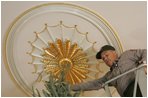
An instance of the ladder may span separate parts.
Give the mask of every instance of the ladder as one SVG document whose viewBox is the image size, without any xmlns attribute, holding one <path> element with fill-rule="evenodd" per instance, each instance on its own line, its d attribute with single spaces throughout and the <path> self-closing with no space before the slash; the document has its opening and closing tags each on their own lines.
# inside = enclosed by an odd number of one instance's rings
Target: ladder
<svg viewBox="0 0 148 98">
<path fill-rule="evenodd" d="M 135 82 L 134 86 L 134 90 L 133 97 L 136 97 L 137 86 L 137 82 L 138 83 L 143 97 L 147 97 L 147 77 L 144 71 L 144 66 L 145 68 L 146 64 L 142 64 L 137 67 L 125 72 L 126 73 L 123 73 L 111 79 L 104 83 L 103 87 L 105 88 L 105 91 L 108 97 L 111 97 L 112 96 L 110 91 L 109 88 L 108 84 L 113 81 L 131 72 L 135 71 L 136 73 Z"/>
</svg>

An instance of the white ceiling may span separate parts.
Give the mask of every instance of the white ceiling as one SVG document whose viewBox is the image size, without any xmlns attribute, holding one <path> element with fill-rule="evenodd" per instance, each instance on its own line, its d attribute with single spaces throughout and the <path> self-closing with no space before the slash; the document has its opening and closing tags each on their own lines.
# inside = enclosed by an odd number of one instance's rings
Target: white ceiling
<svg viewBox="0 0 148 98">
<path fill-rule="evenodd" d="M 95 1 L 91 1 L 89 2 L 69 2 L 67 3 L 72 3 L 89 8 L 97 12 L 101 15 L 111 24 L 113 28 L 117 31 L 123 46 L 124 50 L 130 49 L 141 48 L 147 48 L 147 17 L 146 6 L 146 2 L 128 2 L 130 1 L 124 2 L 103 2 Z M 1 19 L 2 23 L 2 31 L 1 35 L 2 41 L 3 43 L 3 38 L 6 31 L 14 19 L 23 12 L 28 9 L 34 6 L 45 3 L 47 2 L 5 2 L 3 1 L 1 5 L 2 11 L 1 9 L 2 17 Z M 2 73 L 2 84 L 1 82 L 2 88 L 2 96 L 28 96 L 20 90 L 15 83 L 10 77 L 8 71 L 7 73 L 6 67 L 3 62 L 3 59 L 2 61 L 2 65 L 1 69 Z M 95 96 L 100 96 L 98 95 L 97 95 Z"/>
</svg>

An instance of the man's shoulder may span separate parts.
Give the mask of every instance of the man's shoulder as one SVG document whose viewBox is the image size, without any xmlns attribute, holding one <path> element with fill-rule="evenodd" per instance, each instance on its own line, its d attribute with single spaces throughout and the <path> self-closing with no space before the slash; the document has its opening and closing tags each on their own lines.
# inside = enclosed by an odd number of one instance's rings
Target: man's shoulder
<svg viewBox="0 0 148 98">
<path fill-rule="evenodd" d="M 137 51 L 137 49 L 130 49 L 125 51 L 121 54 L 128 54 L 130 52 Z"/>
<path fill-rule="evenodd" d="M 137 51 L 137 49 L 130 49 L 125 51 L 121 54 L 120 59 L 122 57 L 126 57 L 127 59 L 127 56 L 131 56 L 129 55 Z"/>
<path fill-rule="evenodd" d="M 121 54 L 120 58 L 122 56 L 127 56 L 125 57 L 130 56 L 136 53 L 144 51 L 147 51 L 147 49 L 130 49 L 125 51 Z"/>
<path fill-rule="evenodd" d="M 148 49 L 130 49 L 125 51 L 121 54 L 123 54 L 126 53 L 124 54 L 131 52 L 144 51 Z"/>
</svg>

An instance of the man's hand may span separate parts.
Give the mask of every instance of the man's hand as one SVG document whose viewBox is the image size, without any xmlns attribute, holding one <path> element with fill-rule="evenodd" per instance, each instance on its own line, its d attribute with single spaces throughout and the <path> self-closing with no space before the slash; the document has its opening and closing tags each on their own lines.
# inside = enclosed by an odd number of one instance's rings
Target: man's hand
<svg viewBox="0 0 148 98">
<path fill-rule="evenodd" d="M 145 73 L 147 76 L 147 64 L 143 64 L 145 65 L 144 68 Z"/>
</svg>

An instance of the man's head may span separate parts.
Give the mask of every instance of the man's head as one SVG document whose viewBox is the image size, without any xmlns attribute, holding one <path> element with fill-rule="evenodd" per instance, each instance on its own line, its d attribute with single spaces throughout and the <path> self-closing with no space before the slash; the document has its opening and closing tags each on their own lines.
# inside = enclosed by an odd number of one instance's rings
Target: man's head
<svg viewBox="0 0 148 98">
<path fill-rule="evenodd" d="M 103 46 L 97 54 L 96 57 L 98 59 L 102 59 L 110 68 L 112 66 L 115 61 L 118 57 L 114 47 L 113 47 L 109 45 L 104 45 L 106 46 Z"/>
</svg>

